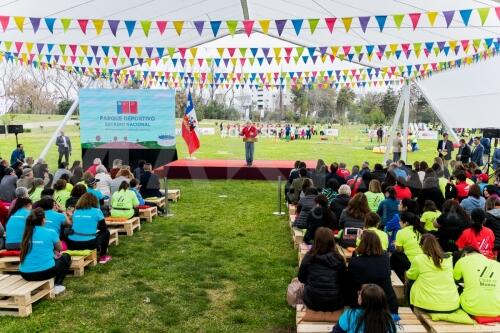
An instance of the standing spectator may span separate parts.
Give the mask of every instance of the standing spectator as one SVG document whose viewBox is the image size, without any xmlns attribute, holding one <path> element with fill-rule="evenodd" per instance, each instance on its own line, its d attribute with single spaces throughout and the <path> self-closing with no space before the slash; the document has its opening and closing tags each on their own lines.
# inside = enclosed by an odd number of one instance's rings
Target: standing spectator
<svg viewBox="0 0 500 333">
<path fill-rule="evenodd" d="M 484 147 L 483 158 L 483 165 L 489 162 L 489 158 L 491 153 L 491 142 L 490 138 L 482 137 L 480 140 L 481 145 Z"/>
<path fill-rule="evenodd" d="M 96 174 L 96 170 L 98 166 L 102 164 L 102 163 L 100 158 L 96 158 L 93 160 L 93 164 L 86 170 L 86 172 L 90 173 L 94 178 Z"/>
<path fill-rule="evenodd" d="M 401 156 L 401 150 L 403 146 L 401 133 L 399 132 L 397 132 L 396 137 L 393 139 L 392 144 L 393 157 L 393 161 L 397 161 L 400 160 Z"/>
<path fill-rule="evenodd" d="M 466 247 L 471 247 L 478 250 L 483 255 L 490 259 L 496 259 L 496 256 L 493 252 L 495 237 L 494 233 L 490 228 L 483 226 L 486 217 L 484 210 L 480 208 L 472 209 L 471 215 L 472 225 L 468 228 L 464 230 L 459 238 L 456 242 L 458 249 L 462 250 Z"/>
<path fill-rule="evenodd" d="M 144 173 L 140 180 L 141 185 L 140 192 L 144 199 L 155 197 L 160 197 L 163 195 L 160 190 L 161 186 L 160 185 L 160 181 L 159 176 L 152 172 L 152 165 L 147 162 L 144 166 Z"/>
<path fill-rule="evenodd" d="M 63 155 L 64 156 L 66 164 L 70 163 L 69 162 L 69 157 L 71 154 L 72 150 L 71 141 L 69 137 L 65 136 L 63 131 L 61 131 L 59 136 L 56 139 L 56 143 L 55 143 L 58 147 L 58 153 L 59 155 L 58 160 L 58 164 L 61 164 L 62 160 Z"/>
<path fill-rule="evenodd" d="M 22 165 L 25 161 L 25 154 L 24 149 L 22 144 L 18 144 L 16 149 L 12 152 L 10 162 L 11 165 L 13 165 L 17 162 L 20 162 Z"/>
<path fill-rule="evenodd" d="M 500 148 L 495 148 L 495 150 L 493 156 L 492 163 L 493 161 L 493 168 L 495 171 L 499 169 L 500 167 Z"/>
<path fill-rule="evenodd" d="M 9 167 L 5 169 L 5 175 L 2 179 L 0 183 L 0 200 L 4 202 L 11 202 L 14 200 L 15 196 L 16 185 L 18 178 L 15 173 L 13 169 Z"/>
<path fill-rule="evenodd" d="M 376 135 L 377 133 L 377 144 L 382 145 L 383 141 L 383 138 L 384 132 L 382 128 L 383 127 L 379 127 L 377 130 Z"/>
<path fill-rule="evenodd" d="M 456 159 L 464 164 L 470 162 L 471 153 L 471 149 L 469 145 L 466 143 L 465 139 L 460 139 L 460 145 Z"/>
<path fill-rule="evenodd" d="M 484 148 L 480 141 L 480 137 L 474 137 L 473 141 L 474 143 L 474 147 L 471 154 L 471 161 L 475 163 L 477 164 L 475 165 L 482 166 L 483 164 L 483 160 Z"/>
<path fill-rule="evenodd" d="M 453 143 L 449 140 L 448 139 L 448 133 L 443 133 L 443 139 L 438 141 L 437 149 L 440 158 L 442 158 L 444 166 L 446 169 L 448 166 L 448 164 L 452 157 L 451 155 L 453 150 L 454 150 Z"/>
</svg>

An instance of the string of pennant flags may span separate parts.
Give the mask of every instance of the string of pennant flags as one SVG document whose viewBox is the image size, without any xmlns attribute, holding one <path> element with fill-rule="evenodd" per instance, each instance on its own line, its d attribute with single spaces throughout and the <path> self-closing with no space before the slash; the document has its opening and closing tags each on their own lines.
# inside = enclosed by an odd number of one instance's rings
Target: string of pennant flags
<svg viewBox="0 0 500 333">
<path fill-rule="evenodd" d="M 340 28 L 348 32 L 354 27 L 358 27 L 365 33 L 369 27 L 382 31 L 389 27 L 399 29 L 407 25 L 414 30 L 423 26 L 424 19 L 430 27 L 470 26 L 473 16 L 478 18 L 481 26 L 485 26 L 492 12 L 496 12 L 496 20 L 490 22 L 496 24 L 500 19 L 500 6 L 498 7 L 485 7 L 438 11 L 431 11 L 386 15 L 380 15 L 349 17 L 339 17 L 315 18 L 244 20 L 195 20 L 191 21 L 181 20 L 119 20 L 111 19 L 77 18 L 35 17 L 0 15 L 0 27 L 4 32 L 10 28 L 16 29 L 22 32 L 29 29 L 36 34 L 42 29 L 46 30 L 53 34 L 57 32 L 79 31 L 85 35 L 92 33 L 99 36 L 107 29 L 116 37 L 121 30 L 125 30 L 129 37 L 139 33 L 148 38 L 153 31 L 162 36 L 169 30 L 175 31 L 176 35 L 180 36 L 187 30 L 191 31 L 195 30 L 200 36 L 207 32 L 215 37 L 227 32 L 232 35 L 241 31 L 249 36 L 257 30 L 265 34 L 276 31 L 279 36 L 287 29 L 292 29 L 297 36 L 306 31 L 312 35 L 319 30 L 327 30 L 331 33 Z"/>
<path fill-rule="evenodd" d="M 178 63 L 183 67 L 188 63 L 192 68 L 195 64 L 199 66 L 210 65 L 228 67 L 231 63 L 234 67 L 239 63 L 242 67 L 247 63 L 254 65 L 290 63 L 306 63 L 311 62 L 315 65 L 318 60 L 323 63 L 333 62 L 336 57 L 342 60 L 372 61 L 374 57 L 380 59 L 395 60 L 413 55 L 418 59 L 432 55 L 458 55 L 460 51 L 469 54 L 494 47 L 498 50 L 500 46 L 500 37 L 490 38 L 404 43 L 398 43 L 371 45 L 308 47 L 236 48 L 228 47 L 215 49 L 219 57 L 200 57 L 198 53 L 200 48 L 147 47 L 115 46 L 67 44 L 52 44 L 12 41 L 0 41 L 0 52 L 9 53 L 25 59 L 43 61 L 50 63 L 55 62 L 67 65 L 92 66 L 129 66 L 146 64 L 149 66 L 169 63 L 175 67 Z"/>
</svg>

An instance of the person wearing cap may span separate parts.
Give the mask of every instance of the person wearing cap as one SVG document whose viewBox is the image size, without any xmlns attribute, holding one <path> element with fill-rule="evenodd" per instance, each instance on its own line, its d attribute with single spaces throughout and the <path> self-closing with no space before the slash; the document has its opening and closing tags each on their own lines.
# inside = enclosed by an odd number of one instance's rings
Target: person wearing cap
<svg viewBox="0 0 500 333">
<path fill-rule="evenodd" d="M 130 190 L 130 186 L 128 182 L 122 181 L 118 191 L 114 192 L 111 198 L 111 217 L 117 217 L 130 218 L 134 216 L 134 215 L 138 215 L 138 211 L 137 206 L 139 206 L 139 201 L 135 193 Z"/>
<path fill-rule="evenodd" d="M 4 202 L 9 202 L 13 201 L 15 197 L 16 183 L 18 179 L 13 168 L 8 167 L 5 171 L 5 175 L 2 179 L 0 183 L 0 200 Z"/>
<path fill-rule="evenodd" d="M 98 190 L 96 188 L 99 181 L 99 180 L 95 178 L 91 178 L 86 181 L 87 189 L 87 193 L 91 193 L 92 194 L 97 198 L 98 202 L 98 209 L 104 202 L 104 200 L 108 197 L 106 197 Z"/>
</svg>

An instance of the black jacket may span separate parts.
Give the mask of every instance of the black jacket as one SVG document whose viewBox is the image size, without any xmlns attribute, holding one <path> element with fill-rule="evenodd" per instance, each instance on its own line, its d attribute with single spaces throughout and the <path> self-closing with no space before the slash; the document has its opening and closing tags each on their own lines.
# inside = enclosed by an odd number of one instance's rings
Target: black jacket
<svg viewBox="0 0 500 333">
<path fill-rule="evenodd" d="M 441 191 L 438 187 L 433 187 L 429 188 L 425 188 L 420 191 L 417 200 L 421 214 L 423 212 L 424 204 L 426 200 L 430 200 L 434 202 L 435 203 L 438 210 L 440 211 L 442 210 L 442 206 L 444 202 L 444 197 Z"/>
<path fill-rule="evenodd" d="M 484 226 L 490 228 L 493 232 L 495 236 L 495 239 L 494 246 L 496 249 L 500 249 L 500 209 L 496 208 L 498 209 L 494 209 L 487 211 L 486 216 L 486 220 L 484 224 Z"/>
<path fill-rule="evenodd" d="M 344 262 L 341 258 L 337 258 L 331 251 L 325 254 L 319 254 L 314 257 L 307 253 L 302 261 L 299 271 L 298 280 L 305 284 L 303 300 L 306 306 L 311 309 L 317 311 L 335 311 L 344 308 L 344 293 L 346 289 L 346 266 Z"/>
<path fill-rule="evenodd" d="M 391 313 L 397 313 L 398 309 L 398 302 L 392 286 L 391 277 L 391 270 L 389 256 L 385 254 L 381 256 L 360 256 L 351 258 L 348 268 L 348 276 L 349 286 L 348 305 L 352 307 L 358 307 L 358 292 L 363 284 L 367 284 L 371 283 L 379 285 L 384 291 L 387 297 Z"/>
<path fill-rule="evenodd" d="M 461 146 L 459 149 L 457 155 L 457 160 L 462 162 L 463 163 L 469 163 L 470 161 L 471 154 L 471 150 L 470 146 L 466 144 L 463 148 Z"/>
<path fill-rule="evenodd" d="M 372 180 L 373 179 L 377 179 L 381 184 L 384 183 L 385 179 L 385 173 L 382 171 L 378 171 L 376 170 L 371 173 Z"/>
<path fill-rule="evenodd" d="M 350 199 L 350 197 L 346 195 L 339 195 L 335 198 L 334 198 L 330 206 L 330 210 L 334 213 L 338 221 L 340 218 L 340 216 L 342 212 L 347 206 Z"/>
<path fill-rule="evenodd" d="M 304 243 L 311 244 L 314 239 L 314 236 L 317 228 L 321 227 L 325 227 L 329 228 L 333 230 L 338 230 L 339 228 L 338 221 L 333 213 L 328 209 L 328 216 L 324 216 L 322 207 L 316 207 L 307 215 L 307 230 L 304 236 Z"/>
<path fill-rule="evenodd" d="M 161 197 L 163 196 L 161 192 L 159 191 L 160 187 L 160 183 L 158 175 L 152 173 L 148 171 L 149 172 L 144 172 L 144 173 L 140 179 L 141 188 L 140 189 L 140 194 L 141 194 L 143 198 L 157 197 Z"/>
<path fill-rule="evenodd" d="M 469 227 L 469 223 L 461 216 L 455 213 L 442 214 L 442 215 L 438 217 L 437 221 L 436 221 L 439 227 L 435 234 L 438 239 L 440 245 L 445 252 L 453 252 L 458 250 L 457 246 L 455 245 L 455 241 L 459 238 L 465 228 Z"/>
<path fill-rule="evenodd" d="M 346 180 L 342 177 L 335 173 L 330 173 L 326 175 L 325 184 L 327 184 L 330 179 L 335 179 L 338 183 L 340 185 L 346 184 Z"/>
</svg>

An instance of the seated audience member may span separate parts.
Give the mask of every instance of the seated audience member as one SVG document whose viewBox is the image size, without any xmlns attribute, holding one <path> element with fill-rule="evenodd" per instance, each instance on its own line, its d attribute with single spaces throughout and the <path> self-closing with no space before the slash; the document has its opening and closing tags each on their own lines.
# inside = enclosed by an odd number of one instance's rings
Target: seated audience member
<svg viewBox="0 0 500 333">
<path fill-rule="evenodd" d="M 18 187 L 20 187 L 31 188 L 34 180 L 34 175 L 32 169 L 28 168 L 24 168 L 26 169 L 23 169 L 21 177 L 17 180 L 16 185 Z"/>
<path fill-rule="evenodd" d="M 71 194 L 71 192 L 66 188 L 67 183 L 64 179 L 59 179 L 54 185 L 54 200 L 57 202 L 58 206 L 64 209 L 66 208 L 66 201 L 70 198 Z"/>
<path fill-rule="evenodd" d="M 0 202 L 0 223 L 2 227 L 6 227 L 5 226 L 7 222 L 9 210 L 5 204 L 1 201 Z"/>
<path fill-rule="evenodd" d="M 364 193 L 367 199 L 369 207 L 372 212 L 377 212 L 379 205 L 385 198 L 384 194 L 381 191 L 381 185 L 379 181 L 375 179 L 372 179 L 369 184 L 368 189 L 368 191 Z"/>
<path fill-rule="evenodd" d="M 388 187 L 392 187 L 396 186 L 396 176 L 394 172 L 392 171 L 387 171 L 385 179 L 381 186 L 383 194 L 384 193 L 386 193 Z"/>
<path fill-rule="evenodd" d="M 410 212 L 414 214 L 418 217 L 420 214 L 420 209 L 418 204 L 417 201 L 410 199 L 406 199 L 406 198 L 402 200 L 401 199 L 400 208 L 400 212 Z"/>
<path fill-rule="evenodd" d="M 71 178 L 72 177 L 72 173 L 68 170 L 68 163 L 66 162 L 61 162 L 58 167 L 58 168 L 54 174 L 53 179 L 53 181 L 54 183 L 61 178 L 61 175 L 66 174 Z"/>
<path fill-rule="evenodd" d="M 290 191 L 288 194 L 289 201 L 292 203 L 296 203 L 298 202 L 300 198 L 300 194 L 305 180 L 310 180 L 310 181 L 312 185 L 312 181 L 309 177 L 308 179 L 308 174 L 307 169 L 303 168 L 302 167 L 299 171 L 299 178 L 294 179 L 291 186 Z M 141 179 L 141 184 L 145 185 L 144 184 Z M 145 172 L 145 174 L 143 177 L 147 174 Z"/>
<path fill-rule="evenodd" d="M 454 278 L 457 282 L 463 280 L 464 289 L 460 297 L 460 304 L 463 310 L 469 314 L 474 316 L 489 317 L 500 317 L 500 284 L 497 279 L 500 274 L 500 263 L 496 261 L 488 259 L 472 247 L 467 247 L 463 249 L 462 258 L 457 261 L 454 268 Z M 494 276 L 494 280 L 490 279 Z"/>
<path fill-rule="evenodd" d="M 97 173 L 95 177 L 96 180 L 98 181 L 96 186 L 96 190 L 97 190 L 104 196 L 108 196 L 108 198 L 111 194 L 110 187 L 112 180 L 111 176 L 107 173 L 105 166 L 101 165 L 96 168 Z"/>
<path fill-rule="evenodd" d="M 117 174 L 121 169 L 122 165 L 122 160 L 120 159 L 114 159 L 112 164 L 112 168 L 110 171 L 110 175 L 112 179 L 116 178 Z"/>
<path fill-rule="evenodd" d="M 491 197 L 496 197 L 494 198 L 500 199 L 499 195 L 498 194 L 498 189 L 496 185 L 487 185 L 482 192 L 485 198 L 487 199 Z M 500 149 L 498 150 L 499 152 L 500 150 Z"/>
<path fill-rule="evenodd" d="M 441 215 L 436 219 L 436 225 L 438 229 L 435 234 L 444 252 L 452 252 L 457 251 L 456 242 L 462 233 L 462 231 L 470 225 L 470 218 L 463 208 L 454 200 L 447 200 L 443 205 L 443 210 Z"/>
<path fill-rule="evenodd" d="M 337 163 L 332 163 L 330 167 L 330 172 L 326 177 L 326 182 L 328 183 L 329 180 L 332 179 L 336 180 L 339 185 L 342 185 L 346 183 L 346 179 L 338 174 L 339 166 Z"/>
<path fill-rule="evenodd" d="M 28 194 L 30 198 L 33 202 L 38 202 L 41 198 L 41 194 L 45 187 L 45 185 L 43 179 L 39 178 L 35 178 L 31 188 L 29 189 Z"/>
<path fill-rule="evenodd" d="M 485 256 L 490 259 L 495 259 L 496 255 L 493 251 L 495 240 L 495 236 L 492 230 L 484 226 L 483 225 L 486 216 L 484 210 L 480 208 L 476 208 L 471 213 L 472 225 L 464 230 L 456 242 L 458 249 L 461 250 L 468 246 L 476 249 Z"/>
<path fill-rule="evenodd" d="M 393 187 L 396 193 L 396 199 L 399 200 L 408 199 L 412 199 L 412 194 L 410 188 L 406 187 L 406 182 L 404 178 L 397 178 L 397 185 Z"/>
<path fill-rule="evenodd" d="M 326 177 L 328 173 L 328 169 L 325 163 L 322 159 L 317 160 L 317 165 L 311 176 L 316 188 L 320 191 L 325 187 L 326 181 Z"/>
<path fill-rule="evenodd" d="M 115 177 L 110 183 L 110 189 L 111 195 L 115 193 L 119 188 L 122 182 L 126 181 L 128 184 L 132 178 L 133 180 L 133 176 L 130 171 L 130 170 L 123 168 L 117 172 Z"/>
<path fill-rule="evenodd" d="M 147 162 L 144 160 L 139 160 L 138 163 L 138 165 L 136 169 L 135 168 L 133 173 L 135 179 L 140 179 L 144 173 L 144 166 Z"/>
<path fill-rule="evenodd" d="M 68 237 L 67 243 L 68 249 L 73 250 L 97 249 L 99 254 L 99 263 L 104 264 L 111 260 L 111 256 L 107 255 L 107 251 L 110 235 L 102 211 L 96 207 L 98 207 L 97 197 L 89 193 L 85 193 L 79 200 L 73 213 L 72 218 L 72 231 Z"/>
<path fill-rule="evenodd" d="M 96 178 L 92 178 L 86 181 L 87 188 L 87 192 L 93 194 L 98 200 L 99 205 L 98 206 L 100 209 L 100 206 L 104 204 L 104 200 L 108 198 L 109 197 L 104 196 L 101 192 L 96 189 L 99 180 L 95 179 Z"/>
<path fill-rule="evenodd" d="M 70 176 L 67 174 L 62 174 L 60 178 L 58 179 L 62 179 L 66 181 L 66 189 L 68 192 L 72 192 L 70 191 L 72 190 L 74 186 L 70 183 Z"/>
<path fill-rule="evenodd" d="M 67 217 L 64 213 L 58 212 L 56 208 L 57 206 L 55 200 L 49 197 L 43 197 L 39 203 L 39 207 L 43 209 L 45 214 L 45 222 L 44 226 L 56 232 L 59 238 L 62 233 L 63 226 L 69 226 L 70 224 Z"/>
<path fill-rule="evenodd" d="M 86 172 L 90 173 L 94 178 L 97 172 L 97 167 L 100 165 L 102 165 L 102 162 L 100 158 L 96 158 L 93 160 L 93 164 L 84 172 Z"/>
<path fill-rule="evenodd" d="M 297 216 L 292 226 L 301 229 L 307 229 L 307 218 L 309 214 L 315 205 L 315 199 L 318 194 L 317 188 L 311 187 L 306 189 L 304 197 L 300 198 L 297 207 Z"/>
<path fill-rule="evenodd" d="M 357 295 L 362 285 L 370 283 L 378 284 L 384 291 L 388 299 L 389 305 L 391 312 L 397 314 L 398 310 L 398 302 L 394 291 L 392 287 L 391 276 L 391 270 L 389 257 L 386 251 L 382 248 L 379 236 L 371 230 L 364 230 L 360 243 L 356 250 L 356 256 L 351 259 L 348 266 L 349 296 L 349 305 L 352 307 L 357 307 Z"/>
<path fill-rule="evenodd" d="M 357 238 L 361 232 L 365 223 L 364 221 L 366 216 L 370 211 L 365 195 L 362 193 L 358 193 L 350 200 L 347 207 L 342 212 L 339 219 L 339 226 L 342 233 L 340 243 L 343 248 L 351 247 L 355 247 Z"/>
<path fill-rule="evenodd" d="M 490 197 L 486 202 L 485 206 L 486 214 L 486 220 L 483 226 L 490 228 L 493 232 L 495 236 L 494 251 L 497 251 L 497 253 L 500 253 L 500 200 L 496 197 Z"/>
<path fill-rule="evenodd" d="M 85 186 L 81 184 L 76 184 L 70 194 L 70 196 L 66 201 L 65 206 L 67 211 L 71 211 L 72 212 L 76 206 L 77 203 L 83 194 L 87 193 L 87 190 Z"/>
<path fill-rule="evenodd" d="M 396 193 L 393 187 L 389 185 L 385 192 L 385 199 L 380 203 L 376 213 L 382 218 L 381 224 L 384 228 L 387 223 L 393 219 L 395 215 L 399 214 L 399 202 L 396 198 Z"/>
<path fill-rule="evenodd" d="M 11 202 L 9 210 L 9 213 L 11 213 L 12 209 L 15 205 L 16 201 L 20 198 L 29 198 L 28 191 L 25 187 L 17 187 L 15 191 L 15 199 Z"/>
<path fill-rule="evenodd" d="M 79 183 L 83 180 L 83 169 L 80 161 L 75 161 L 71 169 L 72 175 L 70 179 L 71 184 L 74 186 Z"/>
<path fill-rule="evenodd" d="M 469 190 L 468 197 L 462 200 L 460 204 L 465 211 L 470 215 L 473 210 L 477 208 L 479 208 L 483 209 L 485 204 L 485 198 L 481 196 L 481 194 L 480 189 L 478 185 L 474 184 L 469 187 Z"/>
<path fill-rule="evenodd" d="M 339 183 L 334 179 L 329 179 L 326 183 L 325 187 L 322 189 L 321 194 L 322 194 L 326 196 L 328 200 L 328 205 L 330 205 L 336 196 L 338 196 Z"/>
<path fill-rule="evenodd" d="M 26 219 L 29 215 L 32 208 L 32 201 L 28 198 L 19 198 L 14 205 L 11 210 L 6 226 L 6 250 L 16 250 L 20 249 L 21 244 L 24 231 L 26 223 Z"/>
<path fill-rule="evenodd" d="M 418 193 L 417 201 L 419 204 L 419 206 L 422 210 L 426 201 L 429 200 L 435 203 L 437 210 L 441 210 L 444 202 L 444 196 L 441 191 L 439 187 L 439 180 L 433 175 L 435 175 L 434 171 L 430 176 L 424 179 L 423 187 L 419 194 Z M 430 175 L 427 172 L 426 175 Z"/>
<path fill-rule="evenodd" d="M 362 285 L 358 298 L 358 302 L 359 308 L 353 309 L 349 309 L 342 313 L 337 324 L 333 328 L 333 333 L 353 333 L 370 332 L 377 333 L 381 332 L 388 333 L 397 333 L 396 325 L 391 314 L 384 290 L 375 284 Z"/>
<path fill-rule="evenodd" d="M 385 176 L 384 170 L 382 164 L 378 163 L 374 165 L 374 168 L 372 172 L 372 179 L 374 179 L 378 180 L 380 184 L 384 183 L 386 175 Z"/>
<path fill-rule="evenodd" d="M 436 205 L 433 201 L 429 200 L 426 200 L 424 204 L 423 211 L 423 213 L 420 219 L 424 224 L 424 228 L 429 232 L 437 230 L 436 226 L 437 222 L 437 220 L 441 214 L 441 212 L 437 209 Z"/>
<path fill-rule="evenodd" d="M 57 296 L 65 290 L 63 283 L 66 273 L 70 266 L 71 262 L 71 258 L 68 254 L 64 253 L 57 259 L 54 258 L 54 251 L 61 251 L 62 247 L 59 239 L 59 235 L 49 228 L 44 227 L 46 220 L 44 212 L 40 207 L 32 211 L 26 220 L 26 225 L 22 239 L 19 269 L 22 277 L 28 281 L 40 281 L 55 278 L 54 285 L 55 283 L 54 291 Z"/>
<path fill-rule="evenodd" d="M 304 236 L 304 242 L 307 244 L 312 244 L 316 230 L 320 227 L 325 227 L 331 229 L 333 233 L 339 230 L 338 222 L 335 216 L 331 211 L 328 206 L 328 200 L 326 196 L 321 194 L 314 197 L 315 206 L 310 212 L 307 217 L 307 230 Z"/>
<path fill-rule="evenodd" d="M 15 198 L 15 192 L 17 185 L 16 185 L 18 178 L 15 173 L 15 171 L 11 168 L 6 168 L 5 171 L 5 175 L 2 179 L 0 183 L 0 200 L 4 202 L 12 202 Z"/>
<path fill-rule="evenodd" d="M 405 273 L 410 267 L 414 258 L 418 255 L 423 253 L 421 248 L 419 242 L 423 234 L 426 232 L 417 216 L 415 214 L 408 212 L 403 212 L 400 217 L 401 230 L 397 232 L 395 240 L 395 251 L 391 257 L 391 266 L 402 282 L 405 280 Z"/>
<path fill-rule="evenodd" d="M 317 311 L 336 311 L 344 308 L 344 293 L 346 289 L 346 265 L 344 259 L 338 251 L 333 234 L 330 229 L 321 227 L 316 230 L 315 237 L 315 241 L 312 248 L 304 257 L 301 263 L 299 270 L 298 278 L 300 282 L 304 283 L 304 293 L 303 297 L 304 303 L 308 308 Z"/>
<path fill-rule="evenodd" d="M 410 191 L 412 197 L 418 197 L 420 192 L 422 189 L 422 183 L 420 179 L 419 174 L 414 170 L 408 170 L 408 175 L 407 179 L 404 179 L 404 182 L 407 187 Z"/>
<path fill-rule="evenodd" d="M 457 192 L 457 199 L 460 201 L 468 197 L 469 194 L 470 184 L 467 183 L 467 179 L 465 173 L 466 172 L 458 172 L 454 174 L 456 178 L 455 188 Z"/>
<path fill-rule="evenodd" d="M 129 182 L 123 181 L 118 190 L 112 195 L 110 203 L 111 211 L 111 217 L 121 217 L 129 219 L 135 215 L 138 216 L 138 210 L 136 214 L 136 210 L 139 203 L 137 197 L 134 192 L 129 189 L 130 187 Z"/>
<path fill-rule="evenodd" d="M 330 209 L 334 214 L 338 221 L 342 212 L 347 206 L 350 200 L 351 190 L 349 186 L 345 184 L 344 184 L 339 187 L 339 194 L 332 201 L 330 205 Z"/>
<path fill-rule="evenodd" d="M 129 184 L 130 186 L 130 190 L 135 193 L 136 196 L 139 202 L 139 205 L 142 206 L 146 205 L 146 203 L 144 199 L 140 193 L 139 188 L 140 188 L 139 181 L 136 179 L 132 179 Z"/>
<path fill-rule="evenodd" d="M 143 168 L 144 168 L 144 173 L 141 178 L 140 181 L 141 186 L 140 191 L 141 194 L 145 199 L 153 197 L 160 197 L 163 195 L 160 191 L 161 186 L 160 185 L 160 181 L 159 176 L 152 172 L 152 164 L 146 163 Z"/>
<path fill-rule="evenodd" d="M 366 172 L 361 175 L 351 181 L 348 181 L 347 184 L 351 186 L 353 190 L 352 191 L 352 195 L 354 195 L 358 193 L 364 193 L 368 191 L 369 189 L 369 184 L 371 180 L 371 173 L 367 172 Z"/>
<path fill-rule="evenodd" d="M 357 177 L 359 171 L 359 167 L 357 166 L 353 166 L 352 169 L 353 173 L 351 174 L 347 168 L 345 163 L 344 162 L 340 162 L 339 165 L 339 167 L 337 171 L 337 174 L 346 180 L 356 178 L 356 175 Z"/>
<path fill-rule="evenodd" d="M 375 213 L 371 212 L 365 216 L 364 223 L 365 221 L 364 227 L 364 231 L 369 231 L 375 233 L 379 237 L 383 251 L 387 251 L 389 246 L 388 234 L 385 232 L 379 229 L 381 220 L 379 216 Z M 361 238 L 360 236 L 356 241 L 356 245 L 359 246 Z"/>
<path fill-rule="evenodd" d="M 411 266 L 407 273 L 407 278 L 413 281 L 410 292 L 410 304 L 414 306 L 430 312 L 445 312 L 457 310 L 460 306 L 459 301 L 459 295 L 453 277 L 453 260 L 451 256 L 444 253 L 434 235 L 426 234 L 421 237 L 420 244 L 423 253 L 417 255 L 413 258 Z"/>
</svg>

